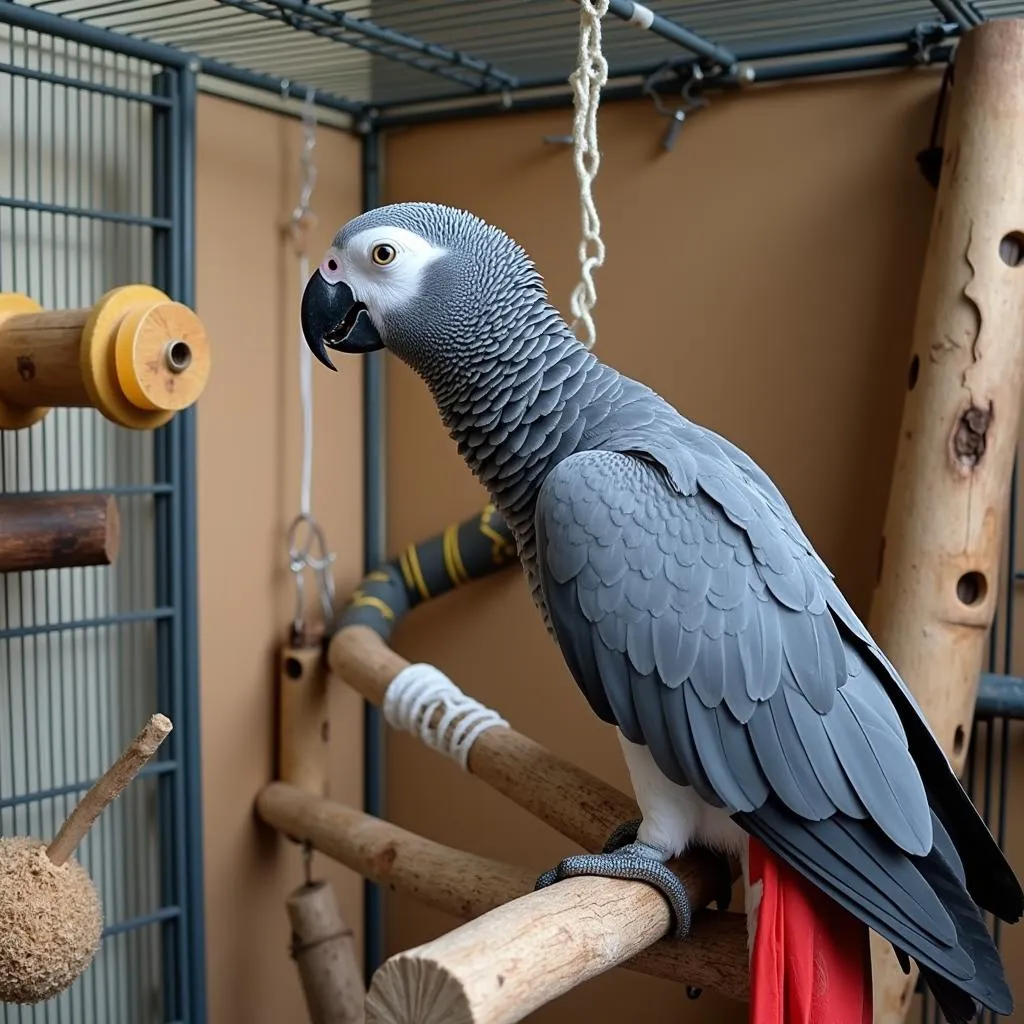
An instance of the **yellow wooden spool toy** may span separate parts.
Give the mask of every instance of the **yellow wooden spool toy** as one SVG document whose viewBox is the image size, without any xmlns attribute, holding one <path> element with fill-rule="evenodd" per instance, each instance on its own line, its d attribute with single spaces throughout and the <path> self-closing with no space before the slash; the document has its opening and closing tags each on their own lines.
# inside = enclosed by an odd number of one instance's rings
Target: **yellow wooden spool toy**
<svg viewBox="0 0 1024 1024">
<path fill-rule="evenodd" d="M 15 293 L 0 293 L 0 429 L 22 429 L 42 420 L 53 407 L 93 407 L 113 423 L 130 429 L 151 430 L 166 424 L 176 413 L 194 404 L 206 387 L 212 357 L 203 324 L 192 310 L 149 285 L 127 285 L 110 290 L 89 309 L 46 311 L 28 297 Z"/>
</svg>

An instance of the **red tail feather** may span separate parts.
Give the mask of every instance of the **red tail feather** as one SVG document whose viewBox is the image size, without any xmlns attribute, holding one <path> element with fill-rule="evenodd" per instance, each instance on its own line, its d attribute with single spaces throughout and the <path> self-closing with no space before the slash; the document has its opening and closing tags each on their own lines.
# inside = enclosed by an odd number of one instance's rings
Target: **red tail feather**
<svg viewBox="0 0 1024 1024">
<path fill-rule="evenodd" d="M 750 885 L 760 881 L 763 887 L 758 911 L 751 963 L 750 1024 L 872 1024 L 872 998 L 869 929 L 787 865 L 768 852 L 763 845 L 751 838 L 749 842 L 749 865 Z"/>
</svg>

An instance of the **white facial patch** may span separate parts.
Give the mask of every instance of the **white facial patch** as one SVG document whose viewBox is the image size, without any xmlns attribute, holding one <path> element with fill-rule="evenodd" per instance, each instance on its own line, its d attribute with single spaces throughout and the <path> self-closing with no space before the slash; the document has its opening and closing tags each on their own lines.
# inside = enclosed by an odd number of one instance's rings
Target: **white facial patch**
<svg viewBox="0 0 1024 1024">
<path fill-rule="evenodd" d="M 330 280 L 343 280 L 348 284 L 357 300 L 365 304 L 371 320 L 380 331 L 386 313 L 400 308 L 419 296 L 425 269 L 445 253 L 444 249 L 436 247 L 421 236 L 401 227 L 383 226 L 362 231 L 347 242 L 344 250 L 330 249 L 320 270 Z M 390 263 L 382 265 L 374 261 L 374 252 L 381 253 L 380 246 L 389 246 L 396 253 Z M 336 261 L 336 267 L 327 273 L 329 262 Z"/>
</svg>

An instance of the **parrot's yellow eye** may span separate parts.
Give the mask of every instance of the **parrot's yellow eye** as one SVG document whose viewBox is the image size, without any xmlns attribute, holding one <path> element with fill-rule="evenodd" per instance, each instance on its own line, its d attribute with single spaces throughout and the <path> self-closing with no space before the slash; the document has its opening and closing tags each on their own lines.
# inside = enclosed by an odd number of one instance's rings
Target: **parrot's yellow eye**
<svg viewBox="0 0 1024 1024">
<path fill-rule="evenodd" d="M 371 253 L 371 257 L 374 263 L 380 266 L 386 266 L 392 263 L 397 256 L 397 252 L 394 246 L 386 243 L 379 243 L 372 248 Z"/>
</svg>

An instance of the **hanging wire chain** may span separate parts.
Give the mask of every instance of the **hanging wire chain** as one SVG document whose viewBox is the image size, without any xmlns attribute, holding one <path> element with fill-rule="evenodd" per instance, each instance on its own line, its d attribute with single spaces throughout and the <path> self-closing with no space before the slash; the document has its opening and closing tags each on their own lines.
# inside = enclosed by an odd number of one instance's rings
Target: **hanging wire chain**
<svg viewBox="0 0 1024 1024">
<path fill-rule="evenodd" d="M 325 626 L 329 627 L 334 617 L 334 582 L 332 568 L 336 556 L 328 547 L 324 531 L 311 513 L 313 434 L 312 354 L 299 327 L 299 376 L 303 431 L 302 458 L 299 513 L 290 525 L 287 536 L 289 567 L 293 574 L 296 591 L 296 601 L 292 625 L 293 641 L 306 635 L 305 610 L 306 604 L 305 573 L 308 568 L 314 572 Z M 299 261 L 300 296 L 309 278 L 308 238 L 317 218 L 310 205 L 316 178 L 316 168 L 313 157 L 316 140 L 315 90 L 308 89 L 302 109 L 303 143 L 300 157 L 301 185 L 299 200 L 291 215 L 290 228 L 292 242 Z M 298 542 L 303 526 L 307 530 L 303 544 Z M 319 554 L 312 553 L 315 545 Z"/>
<path fill-rule="evenodd" d="M 577 67 L 569 79 L 574 95 L 574 115 L 573 132 L 574 162 L 579 188 L 582 229 L 582 237 L 579 247 L 581 278 L 570 296 L 570 307 L 574 318 L 572 330 L 582 321 L 586 334 L 585 347 L 592 348 L 596 341 L 596 326 L 591 312 L 597 301 L 593 272 L 605 262 L 605 246 L 601 236 L 601 225 L 592 192 L 592 186 L 599 170 L 600 160 L 597 131 L 597 117 L 601 90 L 608 78 L 608 65 L 602 51 L 601 21 L 609 8 L 610 0 L 580 0 L 580 24 Z"/>
</svg>

